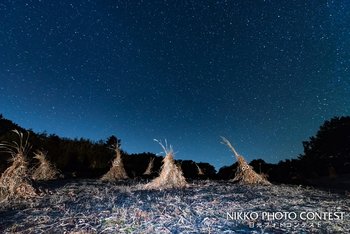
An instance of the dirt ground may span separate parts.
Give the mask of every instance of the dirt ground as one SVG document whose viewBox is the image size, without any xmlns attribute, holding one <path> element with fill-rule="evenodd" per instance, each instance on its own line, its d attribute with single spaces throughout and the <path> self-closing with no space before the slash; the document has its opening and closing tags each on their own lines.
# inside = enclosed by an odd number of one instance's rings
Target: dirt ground
<svg viewBox="0 0 350 234">
<path fill-rule="evenodd" d="M 204 181 L 194 181 L 190 183 L 190 187 L 182 190 L 146 190 L 142 188 L 146 181 L 132 182 L 128 181 L 116 182 L 104 182 L 96 180 L 85 180 L 67 181 L 63 180 L 37 184 L 46 194 L 38 198 L 22 201 L 9 201 L 0 203 L 0 233 L 248 233 L 299 233 L 303 232 L 332 233 L 350 233 L 350 197 L 343 194 L 329 192 L 307 187 L 281 185 L 263 186 L 243 186 L 226 182 Z"/>
</svg>

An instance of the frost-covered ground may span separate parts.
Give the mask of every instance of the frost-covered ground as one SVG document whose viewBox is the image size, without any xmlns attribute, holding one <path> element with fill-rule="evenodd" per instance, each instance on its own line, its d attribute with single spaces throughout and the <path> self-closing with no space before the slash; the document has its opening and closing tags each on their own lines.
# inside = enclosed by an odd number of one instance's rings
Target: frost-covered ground
<svg viewBox="0 0 350 234">
<path fill-rule="evenodd" d="M 68 181 L 52 182 L 42 186 L 48 195 L 28 201 L 1 203 L 0 208 L 0 233 L 148 233 L 287 233 L 313 232 L 322 233 L 350 233 L 350 197 L 339 194 L 321 191 L 316 189 L 282 185 L 275 185 L 266 187 L 256 186 L 242 186 L 226 182 L 198 181 L 192 182 L 190 188 L 182 190 L 148 191 L 142 189 L 142 184 L 112 183 L 106 183 L 95 180 Z M 321 220 L 312 220 L 318 215 L 322 215 Z"/>
</svg>

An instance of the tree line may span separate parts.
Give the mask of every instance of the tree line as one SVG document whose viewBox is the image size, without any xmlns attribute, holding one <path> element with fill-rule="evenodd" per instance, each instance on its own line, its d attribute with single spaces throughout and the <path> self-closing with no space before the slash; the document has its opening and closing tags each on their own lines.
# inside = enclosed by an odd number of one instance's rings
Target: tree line
<svg viewBox="0 0 350 234">
<path fill-rule="evenodd" d="M 350 116 L 345 117 L 333 117 L 332 119 L 325 121 L 316 134 L 303 143 L 304 153 L 293 159 L 283 160 L 276 164 L 267 163 L 261 159 L 257 159 L 250 162 L 255 171 L 268 177 L 271 182 L 276 183 L 283 183 L 306 184 L 308 179 L 322 177 L 334 177 L 338 175 L 350 173 Z M 15 136 L 11 130 L 16 129 L 22 132 L 28 132 L 30 135 L 30 141 L 32 148 L 29 154 L 30 164 L 34 166 L 38 162 L 33 158 L 35 150 L 40 150 L 47 151 L 47 158 L 51 162 L 64 174 L 66 178 L 74 177 L 79 178 L 97 178 L 107 172 L 114 157 L 114 152 L 108 148 L 109 146 L 116 143 L 121 144 L 121 140 L 113 135 L 104 140 L 96 141 L 92 141 L 84 138 L 76 139 L 63 138 L 54 134 L 40 133 L 36 133 L 31 130 L 27 130 L 0 115 L 0 142 L 15 140 Z M 135 178 L 154 177 L 159 173 L 162 163 L 162 157 L 150 152 L 131 154 L 121 150 L 122 157 L 126 172 L 130 178 Z M 191 160 L 176 160 L 176 164 L 181 167 L 185 177 L 189 179 L 233 179 L 237 166 L 236 162 L 229 166 L 223 166 L 217 173 L 214 167 L 208 163 L 202 162 L 197 163 Z M 9 156 L 6 152 L 0 152 L 0 174 L 10 165 Z M 143 175 L 151 159 L 153 159 L 153 173 L 147 176 Z"/>
</svg>

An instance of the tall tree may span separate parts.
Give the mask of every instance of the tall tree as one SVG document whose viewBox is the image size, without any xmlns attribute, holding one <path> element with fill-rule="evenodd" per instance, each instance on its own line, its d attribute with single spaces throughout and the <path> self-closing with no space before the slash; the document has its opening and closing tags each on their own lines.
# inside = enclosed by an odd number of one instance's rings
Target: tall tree
<svg viewBox="0 0 350 234">
<path fill-rule="evenodd" d="M 328 173 L 328 167 L 335 167 L 339 172 L 343 172 L 345 166 L 350 164 L 350 116 L 346 117 L 335 117 L 328 121 L 325 121 L 323 125 L 320 128 L 315 136 L 309 138 L 309 141 L 303 142 L 304 152 L 299 158 L 306 163 L 309 168 L 312 165 L 316 170 L 318 174 L 324 175 Z"/>
<path fill-rule="evenodd" d="M 107 139 L 106 144 L 110 146 L 114 146 L 116 145 L 118 147 L 122 146 L 121 145 L 121 140 L 116 137 L 115 135 L 112 135 L 108 138 Z"/>
</svg>

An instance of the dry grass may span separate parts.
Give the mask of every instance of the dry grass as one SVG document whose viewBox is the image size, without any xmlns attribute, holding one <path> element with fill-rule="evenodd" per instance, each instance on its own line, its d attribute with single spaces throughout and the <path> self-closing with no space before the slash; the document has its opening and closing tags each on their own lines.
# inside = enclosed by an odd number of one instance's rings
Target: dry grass
<svg viewBox="0 0 350 234">
<path fill-rule="evenodd" d="M 174 161 L 173 154 L 174 154 L 171 145 L 168 149 L 166 145 L 165 147 L 160 141 L 154 140 L 156 141 L 160 144 L 163 149 L 165 154 L 166 154 L 165 158 L 163 159 L 163 163 L 160 175 L 149 183 L 145 185 L 146 190 L 147 189 L 155 189 L 176 188 L 183 188 L 188 186 L 188 185 L 181 169 L 181 168 L 176 165 Z"/>
<path fill-rule="evenodd" d="M 224 144 L 225 144 L 231 149 L 235 156 L 237 160 L 238 164 L 237 170 L 234 178 L 233 181 L 238 182 L 241 184 L 255 184 L 268 185 L 272 184 L 266 179 L 266 176 L 260 175 L 256 173 L 253 169 L 245 160 L 243 156 L 239 155 L 232 145 L 231 144 L 226 138 L 222 137 L 223 143 Z"/>
<path fill-rule="evenodd" d="M 156 159 L 152 157 L 150 160 L 147 168 L 143 174 L 144 175 L 151 175 L 152 174 L 152 170 L 154 165 L 154 159 Z"/>
<path fill-rule="evenodd" d="M 117 143 L 113 145 L 112 148 L 115 152 L 115 157 L 112 163 L 112 167 L 110 169 L 106 174 L 102 176 L 101 180 L 106 181 L 114 181 L 123 179 L 127 179 L 129 178 L 125 170 L 121 155 L 120 147 L 121 146 Z"/>
<path fill-rule="evenodd" d="M 199 167 L 197 163 L 195 163 L 196 166 L 198 171 L 197 174 L 198 175 L 204 175 L 204 173 L 200 167 Z"/>
<path fill-rule="evenodd" d="M 38 151 L 35 154 L 34 158 L 35 158 L 39 160 L 39 165 L 35 168 L 33 173 L 32 174 L 32 179 L 35 180 L 52 180 L 57 179 L 60 175 L 60 173 L 55 166 L 48 161 L 46 157 L 48 152 Z"/>
<path fill-rule="evenodd" d="M 37 194 L 29 178 L 27 156 L 28 151 L 30 150 L 30 146 L 28 142 L 29 132 L 26 138 L 24 136 L 20 131 L 14 130 L 13 132 L 17 134 L 19 138 L 18 142 L 5 142 L 0 144 L 0 148 L 5 152 L 11 153 L 12 159 L 11 158 L 12 163 L 11 166 L 6 169 L 1 176 L 0 181 L 0 200 L 2 201 L 14 198 L 28 198 L 37 196 Z"/>
<path fill-rule="evenodd" d="M 98 180 L 74 180 L 70 181 L 59 181 L 45 182 L 45 188 L 50 189 L 50 193 L 40 198 L 9 202 L 0 207 L 0 233 L 23 233 L 27 234 L 46 233 L 116 233 L 120 234 L 171 233 L 224 233 L 228 234 L 239 233 L 349 233 L 350 227 L 350 199 L 343 195 L 297 186 L 276 185 L 266 186 L 245 186 L 225 181 L 193 181 L 190 188 L 183 190 L 143 190 L 137 181 L 132 181 L 126 186 L 124 181 L 108 184 Z M 286 219 L 270 221 L 261 219 L 261 212 L 320 212 L 318 211 L 331 212 L 340 211 L 345 213 L 343 220 L 309 220 L 305 221 L 298 219 L 294 220 Z M 233 220 L 227 218 L 227 212 L 259 212 L 259 219 L 255 221 L 255 226 L 251 227 L 252 221 Z"/>
</svg>

